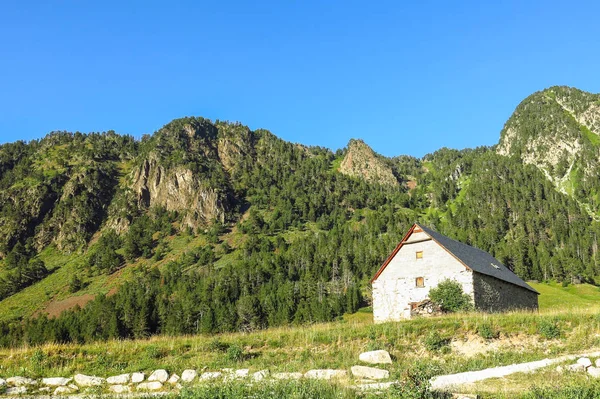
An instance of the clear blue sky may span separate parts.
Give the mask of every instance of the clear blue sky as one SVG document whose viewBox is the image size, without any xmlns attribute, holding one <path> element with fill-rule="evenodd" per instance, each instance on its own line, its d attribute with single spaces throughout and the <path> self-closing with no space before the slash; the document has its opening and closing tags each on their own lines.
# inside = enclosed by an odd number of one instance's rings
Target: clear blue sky
<svg viewBox="0 0 600 399">
<path fill-rule="evenodd" d="M 503 124 L 520 101 L 533 92 L 554 85 L 569 85 L 593 92 L 600 92 L 600 45 L 597 28 L 600 6 L 599 2 L 531 1 L 405 1 L 193 1 L 185 2 L 119 1 L 43 1 L 2 1 L 0 11 L 0 142 L 40 138 L 51 130 L 94 131 L 112 130 L 137 136 L 153 132 L 172 119 L 188 115 L 241 122 L 253 128 L 266 128 L 286 140 L 336 149 L 345 146 L 350 138 L 361 138 L 383 155 L 411 154 L 418 157 L 444 146 L 459 148 L 496 144 Z"/>
</svg>

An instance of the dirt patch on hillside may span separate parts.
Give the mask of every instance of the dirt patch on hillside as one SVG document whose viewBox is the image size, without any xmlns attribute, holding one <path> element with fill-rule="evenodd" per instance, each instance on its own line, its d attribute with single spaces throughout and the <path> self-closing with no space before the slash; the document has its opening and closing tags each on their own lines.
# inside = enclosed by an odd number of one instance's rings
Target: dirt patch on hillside
<svg viewBox="0 0 600 399">
<path fill-rule="evenodd" d="M 450 345 L 453 352 L 468 357 L 473 356 L 491 351 L 504 351 L 508 350 L 517 351 L 526 351 L 532 348 L 542 346 L 547 346 L 548 343 L 541 343 L 537 337 L 524 335 L 510 336 L 503 336 L 497 339 L 486 340 L 477 335 L 469 335 L 462 339 L 453 340 Z"/>
<path fill-rule="evenodd" d="M 406 183 L 407 188 L 412 191 L 413 190 L 417 187 L 417 183 L 416 180 L 408 180 Z"/>
<path fill-rule="evenodd" d="M 78 305 L 83 308 L 86 304 L 95 298 L 95 295 L 89 294 L 84 294 L 86 295 L 71 297 L 60 301 L 52 302 L 47 305 L 45 309 L 40 312 L 43 313 L 47 313 L 49 317 L 56 317 L 60 315 L 63 311 L 71 309 Z"/>
</svg>

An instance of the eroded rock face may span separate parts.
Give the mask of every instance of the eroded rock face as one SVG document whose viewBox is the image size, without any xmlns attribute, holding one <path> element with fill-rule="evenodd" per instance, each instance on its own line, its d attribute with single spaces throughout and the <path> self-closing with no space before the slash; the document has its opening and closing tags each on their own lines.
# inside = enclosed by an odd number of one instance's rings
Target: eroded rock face
<svg viewBox="0 0 600 399">
<path fill-rule="evenodd" d="M 134 171 L 132 178 L 133 182 L 132 188 L 136 194 L 139 205 L 143 208 L 147 208 L 160 205 L 169 211 L 177 211 L 184 214 L 183 225 L 195 229 L 199 226 L 217 220 L 224 222 L 228 202 L 226 193 L 220 188 L 211 188 L 205 180 L 196 175 L 190 170 L 180 166 L 167 170 L 155 159 L 150 158 L 144 161 L 142 165 Z"/>
<path fill-rule="evenodd" d="M 384 162 L 381 157 L 376 154 L 370 147 L 361 140 L 351 140 L 348 145 L 348 149 L 346 154 L 340 165 L 339 172 L 353 177 L 362 178 L 368 182 L 394 186 L 399 186 L 398 180 L 393 173 L 391 167 Z"/>
<path fill-rule="evenodd" d="M 392 360 L 389 353 L 384 350 L 375 350 L 377 351 L 372 351 L 361 353 L 359 356 L 359 360 L 367 363 L 374 364 L 391 364 Z"/>
</svg>

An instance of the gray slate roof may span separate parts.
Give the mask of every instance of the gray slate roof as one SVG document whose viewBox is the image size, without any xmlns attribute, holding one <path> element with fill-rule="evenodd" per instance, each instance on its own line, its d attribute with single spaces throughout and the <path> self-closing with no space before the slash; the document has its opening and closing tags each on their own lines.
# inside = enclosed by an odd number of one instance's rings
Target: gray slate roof
<svg viewBox="0 0 600 399">
<path fill-rule="evenodd" d="M 467 266 L 476 272 L 487 275 L 512 284 L 522 287 L 538 294 L 540 294 L 520 278 L 504 265 L 487 252 L 481 250 L 460 242 L 451 239 L 443 235 L 424 226 L 418 225 L 422 230 Z"/>
</svg>

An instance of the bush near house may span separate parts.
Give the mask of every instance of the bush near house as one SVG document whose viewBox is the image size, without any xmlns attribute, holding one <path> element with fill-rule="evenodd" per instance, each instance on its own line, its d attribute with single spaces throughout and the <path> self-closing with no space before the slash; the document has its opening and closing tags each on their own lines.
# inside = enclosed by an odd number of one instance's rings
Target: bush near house
<svg viewBox="0 0 600 399">
<path fill-rule="evenodd" d="M 470 296 L 465 294 L 460 283 L 450 279 L 446 279 L 439 283 L 437 287 L 431 289 L 429 295 L 430 298 L 433 303 L 440 307 L 443 312 L 448 313 L 471 310 L 473 307 Z"/>
</svg>

